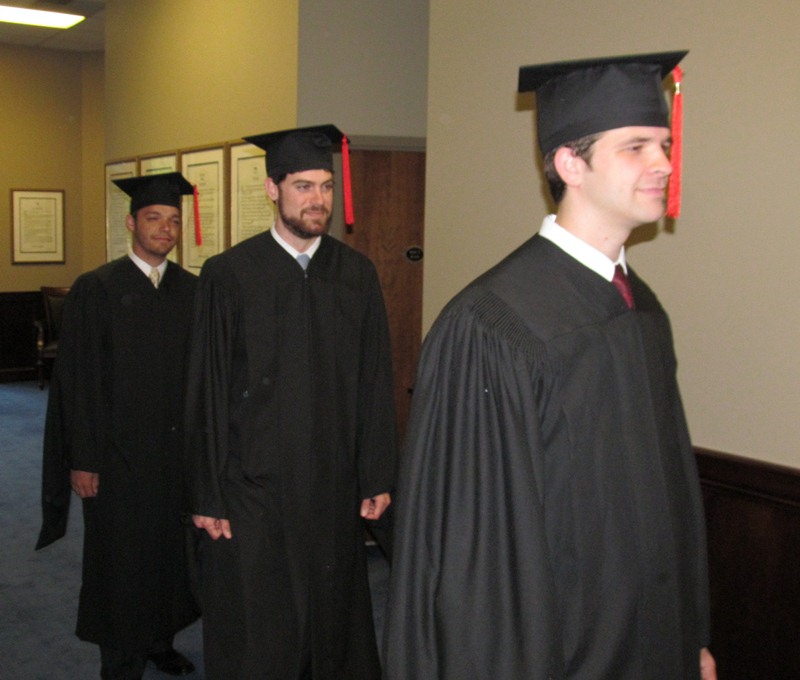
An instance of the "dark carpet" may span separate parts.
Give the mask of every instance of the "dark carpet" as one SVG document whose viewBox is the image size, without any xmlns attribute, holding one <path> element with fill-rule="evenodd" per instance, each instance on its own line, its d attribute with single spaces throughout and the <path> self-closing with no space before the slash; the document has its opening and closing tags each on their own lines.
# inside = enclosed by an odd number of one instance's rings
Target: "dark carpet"
<svg viewBox="0 0 800 680">
<path fill-rule="evenodd" d="M 42 437 L 47 396 L 47 390 L 41 391 L 35 382 L 0 384 L 0 516 L 7 524 L 6 539 L 0 546 L 0 678 L 18 680 L 79 680 L 99 677 L 99 653 L 96 646 L 79 640 L 74 634 L 80 579 L 81 552 L 83 533 L 80 502 L 73 502 L 67 536 L 41 551 L 33 551 L 41 522 L 40 494 Z M 382 634 L 388 575 L 388 565 L 377 547 L 369 547 L 370 584 L 372 589 L 376 630 L 379 641 Z M 202 622 L 198 621 L 175 637 L 175 647 L 190 659 L 198 669 L 187 678 L 202 680 Z M 143 680 L 168 678 L 149 664 Z"/>
</svg>

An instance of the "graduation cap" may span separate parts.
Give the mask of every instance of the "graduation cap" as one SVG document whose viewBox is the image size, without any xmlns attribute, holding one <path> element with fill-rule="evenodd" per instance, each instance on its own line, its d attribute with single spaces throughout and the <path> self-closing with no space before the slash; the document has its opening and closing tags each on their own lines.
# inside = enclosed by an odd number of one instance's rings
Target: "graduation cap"
<svg viewBox="0 0 800 680">
<path fill-rule="evenodd" d="M 670 183 L 670 200 L 673 210 L 668 209 L 667 215 L 674 211 L 674 201 L 679 201 L 680 162 L 682 107 L 678 108 L 681 73 L 678 64 L 689 51 L 680 51 L 566 61 L 520 67 L 518 92 L 536 91 L 537 101 L 537 130 L 540 149 L 544 155 L 568 142 L 593 134 L 627 126 L 670 127 L 669 113 L 661 81 L 675 70 L 676 94 L 673 111 L 673 149 L 672 153 L 673 173 Z"/>
<path fill-rule="evenodd" d="M 202 237 L 200 229 L 197 188 L 188 182 L 180 172 L 171 172 L 160 174 L 111 180 L 131 198 L 129 213 L 133 214 L 141 208 L 152 205 L 167 205 L 181 209 L 183 195 L 194 195 L 195 236 L 197 245 L 202 245 Z"/>
<path fill-rule="evenodd" d="M 182 194 L 192 194 L 194 190 L 192 185 L 178 172 L 160 174 L 112 180 L 116 185 L 131 197 L 130 210 L 131 215 L 141 208 L 150 205 L 169 205 L 177 208 L 181 208 Z"/>
<path fill-rule="evenodd" d="M 265 150 L 267 175 L 274 180 L 284 175 L 309 170 L 321 169 L 333 172 L 333 148 L 341 146 L 345 221 L 349 227 L 354 224 L 352 204 L 349 156 L 349 145 L 347 137 L 335 125 L 321 125 L 279 131 L 246 137 L 245 140 Z"/>
</svg>

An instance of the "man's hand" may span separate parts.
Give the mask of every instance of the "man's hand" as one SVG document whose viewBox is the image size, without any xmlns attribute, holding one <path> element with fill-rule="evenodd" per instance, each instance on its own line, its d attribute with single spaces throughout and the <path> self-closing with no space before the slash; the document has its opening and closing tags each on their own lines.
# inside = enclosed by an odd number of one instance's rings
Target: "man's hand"
<svg viewBox="0 0 800 680">
<path fill-rule="evenodd" d="M 99 473 L 75 470 L 71 470 L 70 475 L 70 481 L 73 491 L 81 498 L 88 498 L 97 496 L 99 485 Z"/>
<path fill-rule="evenodd" d="M 361 517 L 368 520 L 378 520 L 391 502 L 391 497 L 389 493 L 385 493 L 374 497 L 365 499 L 362 501 L 360 513 Z"/>
<path fill-rule="evenodd" d="M 715 661 L 708 648 L 702 648 L 700 652 L 700 658 L 701 680 L 717 680 L 717 677 Z"/>
<path fill-rule="evenodd" d="M 199 529 L 205 529 L 212 539 L 216 540 L 222 536 L 228 539 L 232 538 L 230 520 L 197 515 L 193 515 L 193 524 Z"/>
</svg>

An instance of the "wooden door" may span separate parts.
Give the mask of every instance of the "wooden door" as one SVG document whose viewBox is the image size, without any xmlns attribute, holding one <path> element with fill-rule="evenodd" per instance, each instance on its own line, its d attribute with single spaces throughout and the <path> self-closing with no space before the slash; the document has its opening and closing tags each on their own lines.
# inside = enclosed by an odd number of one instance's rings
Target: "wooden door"
<svg viewBox="0 0 800 680">
<path fill-rule="evenodd" d="M 344 241 L 370 258 L 377 268 L 386 302 L 392 342 L 395 396 L 399 433 L 402 441 L 409 415 L 411 394 L 421 341 L 422 265 L 424 220 L 425 153 L 414 151 L 386 151 L 352 150 L 351 167 L 355 224 L 351 232 L 343 235 Z"/>
</svg>

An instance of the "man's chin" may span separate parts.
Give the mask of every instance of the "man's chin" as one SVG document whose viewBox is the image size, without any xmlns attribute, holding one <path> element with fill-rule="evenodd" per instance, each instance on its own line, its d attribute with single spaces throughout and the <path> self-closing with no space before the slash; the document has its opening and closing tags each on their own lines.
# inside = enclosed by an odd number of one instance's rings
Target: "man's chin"
<svg viewBox="0 0 800 680">
<path fill-rule="evenodd" d="M 293 223 L 287 225 L 292 232 L 298 237 L 306 239 L 312 239 L 327 233 L 330 224 L 329 220 L 325 220 L 321 221 L 305 221 L 301 224 Z"/>
<path fill-rule="evenodd" d="M 310 230 L 323 230 L 327 229 L 331 219 L 330 213 L 319 214 L 312 217 L 306 216 L 302 221 L 306 228 Z"/>
</svg>

